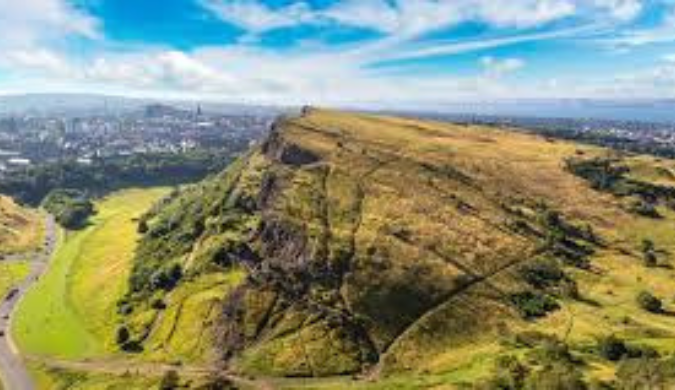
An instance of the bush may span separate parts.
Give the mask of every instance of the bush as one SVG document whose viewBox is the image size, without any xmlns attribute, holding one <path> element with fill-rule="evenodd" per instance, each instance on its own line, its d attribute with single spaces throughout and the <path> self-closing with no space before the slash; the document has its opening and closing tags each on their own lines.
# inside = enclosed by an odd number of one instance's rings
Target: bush
<svg viewBox="0 0 675 390">
<path fill-rule="evenodd" d="M 149 229 L 149 227 L 147 221 L 144 219 L 138 223 L 137 232 L 142 235 L 147 233 Z"/>
<path fill-rule="evenodd" d="M 55 190 L 48 195 L 42 203 L 42 207 L 55 217 L 56 221 L 62 226 L 67 229 L 74 230 L 80 229 L 86 226 L 89 217 L 94 214 L 94 205 L 82 192 L 74 190 Z"/>
<path fill-rule="evenodd" d="M 613 335 L 604 338 L 599 340 L 597 346 L 598 354 L 605 359 L 612 361 L 620 361 L 623 357 L 628 355 L 629 351 L 624 341 L 620 339 Z"/>
<path fill-rule="evenodd" d="M 167 305 L 166 304 L 162 299 L 158 298 L 154 300 L 153 299 L 151 306 L 154 309 L 158 310 L 162 310 L 166 309 Z"/>
<path fill-rule="evenodd" d="M 565 274 L 554 260 L 547 260 L 541 259 L 525 265 L 520 268 L 519 272 L 523 279 L 534 288 L 540 289 L 544 289 L 560 282 L 565 278 Z"/>
<path fill-rule="evenodd" d="M 647 357 L 648 358 L 630 359 L 623 360 L 618 368 L 616 375 L 616 384 L 617 389 L 662 389 L 671 388 L 675 381 L 675 374 L 671 362 Z"/>
<path fill-rule="evenodd" d="M 649 312 L 654 313 L 662 313 L 663 309 L 662 301 L 660 299 L 649 292 L 645 291 L 641 291 L 638 295 L 636 300 L 640 308 Z"/>
<path fill-rule="evenodd" d="M 525 380 L 529 373 L 529 370 L 514 357 L 508 356 L 498 358 L 495 364 L 494 371 L 491 378 L 479 388 L 490 389 L 522 389 L 524 385 Z"/>
<path fill-rule="evenodd" d="M 571 364 L 557 363 L 556 364 L 548 365 L 530 375 L 525 382 L 524 388 L 528 390 L 538 390 L 542 389 L 551 390 L 584 390 L 588 388 L 582 378 L 582 375 L 576 367 Z"/>
<path fill-rule="evenodd" d="M 643 200 L 639 199 L 632 202 L 629 206 L 628 210 L 633 213 L 646 217 L 656 219 L 661 218 L 661 216 L 656 209 L 656 207 L 651 203 L 646 202 Z"/>
<path fill-rule="evenodd" d="M 131 335 L 127 327 L 125 326 L 120 326 L 117 331 L 116 338 L 116 342 L 119 346 L 123 346 L 127 344 L 130 340 Z"/>
<path fill-rule="evenodd" d="M 225 390 L 236 389 L 231 380 L 225 377 L 221 376 L 216 376 L 207 379 L 206 382 L 197 386 L 197 390 Z"/>
<path fill-rule="evenodd" d="M 512 294 L 510 298 L 512 302 L 520 312 L 523 317 L 527 319 L 532 319 L 542 317 L 553 311 L 559 309 L 560 307 L 556 300 L 549 295 L 530 291 L 520 292 L 521 293 Z"/>
<path fill-rule="evenodd" d="M 174 288 L 182 278 L 183 274 L 182 268 L 179 264 L 175 264 L 170 267 L 158 270 L 150 276 L 150 286 L 153 291 L 160 290 L 170 291 Z"/>
<path fill-rule="evenodd" d="M 645 266 L 649 267 L 653 267 L 657 266 L 657 262 L 656 249 L 654 242 L 648 239 L 644 239 L 642 243 L 642 249 L 644 262 Z"/>
<path fill-rule="evenodd" d="M 180 378 L 178 374 L 175 370 L 169 370 L 163 376 L 159 386 L 160 390 L 170 390 L 177 389 L 179 386 Z"/>
</svg>

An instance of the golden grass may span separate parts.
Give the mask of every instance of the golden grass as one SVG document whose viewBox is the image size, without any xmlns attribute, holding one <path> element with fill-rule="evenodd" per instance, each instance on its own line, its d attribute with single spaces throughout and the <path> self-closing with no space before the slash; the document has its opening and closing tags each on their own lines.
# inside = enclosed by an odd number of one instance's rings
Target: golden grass
<svg viewBox="0 0 675 390">
<path fill-rule="evenodd" d="M 10 199 L 0 195 L 0 255 L 12 253 L 33 251 L 41 245 L 44 232 L 43 229 L 42 219 L 36 211 L 26 209 L 18 205 Z"/>
<path fill-rule="evenodd" d="M 640 250 L 642 240 L 651 238 L 662 251 L 661 262 L 671 263 L 675 252 L 675 213 L 661 209 L 664 219 L 656 220 L 630 215 L 621 206 L 621 201 L 613 196 L 592 190 L 586 182 L 564 170 L 565 159 L 581 155 L 588 157 L 612 154 L 604 149 L 563 141 L 548 140 L 535 135 L 475 126 L 465 126 L 317 110 L 285 127 L 285 138 L 320 154 L 331 166 L 331 179 L 335 181 L 335 209 L 348 207 L 351 194 L 342 183 L 361 179 L 366 192 L 361 229 L 357 241 L 362 249 L 379 240 L 381 230 L 393 222 L 410 230 L 416 248 L 395 241 L 387 243 L 391 259 L 396 259 L 390 279 L 410 271 L 414 264 L 426 264 L 419 283 L 445 283 L 459 273 L 455 266 L 431 258 L 421 247 L 439 242 L 456 260 L 480 274 L 497 268 L 531 249 L 530 244 L 496 228 L 505 220 L 497 205 L 501 201 L 543 202 L 576 223 L 592 225 L 609 247 L 591 258 L 597 273 L 573 271 L 586 302 L 564 302 L 563 309 L 544 319 L 533 323 L 505 317 L 513 331 L 533 329 L 555 334 L 578 346 L 592 345 L 600 337 L 615 333 L 636 343 L 649 344 L 666 353 L 675 352 L 675 316 L 651 314 L 639 309 L 634 299 L 640 290 L 649 290 L 663 298 L 668 310 L 674 310 L 675 271 L 664 267 L 649 269 L 642 265 Z M 491 348 L 496 337 L 482 342 L 471 334 L 453 333 L 458 318 L 439 309 L 436 318 L 447 315 L 447 337 L 437 337 L 426 346 L 423 332 L 411 331 L 392 353 L 405 361 L 405 366 L 418 372 L 427 370 L 440 371 L 475 366 L 473 354 L 462 353 L 465 344 L 478 351 Z M 635 155 L 625 159 L 633 178 L 663 185 L 675 185 L 675 161 Z M 472 178 L 472 185 L 451 180 L 435 180 L 420 164 L 441 168 L 448 166 Z M 368 274 L 344 290 L 349 300 L 358 302 L 363 287 L 382 279 L 382 274 Z M 594 376 L 606 378 L 613 374 L 613 366 L 594 361 L 589 370 Z M 462 213 L 457 210 L 457 200 L 469 205 L 476 213 Z M 503 275 L 494 282 L 507 289 L 513 282 Z M 490 309 L 471 314 L 487 320 L 495 314 Z M 430 319 L 419 326 L 427 332 L 434 321 Z M 297 212 L 305 218 L 312 216 Z"/>
</svg>

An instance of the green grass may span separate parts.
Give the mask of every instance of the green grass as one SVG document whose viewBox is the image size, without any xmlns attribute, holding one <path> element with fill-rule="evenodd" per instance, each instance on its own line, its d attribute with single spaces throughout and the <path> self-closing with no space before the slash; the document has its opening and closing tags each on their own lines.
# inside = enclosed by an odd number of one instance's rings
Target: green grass
<svg viewBox="0 0 675 390">
<path fill-rule="evenodd" d="M 39 389 L 44 390 L 68 389 L 105 390 L 144 390 L 158 387 L 160 378 L 148 378 L 140 376 L 127 375 L 119 376 L 106 374 L 94 373 L 77 372 L 59 369 L 50 368 L 37 364 L 31 364 L 30 369 L 32 375 Z"/>
<path fill-rule="evenodd" d="M 6 263 L 0 262 L 0 299 L 4 298 L 12 287 L 23 280 L 30 273 L 30 263 L 27 261 L 16 262 Z"/>
<path fill-rule="evenodd" d="M 245 276 L 244 270 L 234 269 L 229 272 L 210 274 L 181 285 L 166 298 L 169 304 L 166 310 L 160 313 L 140 313 L 156 320 L 149 325 L 153 328 L 146 343 L 146 349 L 142 357 L 146 360 L 193 363 L 204 363 L 218 357 L 213 355 L 213 338 L 210 332 L 211 326 L 217 322 L 222 308 L 222 300 L 227 297 L 229 292 L 242 281 Z M 153 308 L 148 311 L 153 312 Z"/>
<path fill-rule="evenodd" d="M 111 351 L 115 325 L 115 304 L 126 288 L 127 279 L 137 238 L 135 218 L 141 215 L 158 199 L 166 193 L 167 189 L 144 189 L 118 192 L 96 203 L 98 213 L 87 229 L 73 233 L 61 234 L 59 247 L 49 270 L 36 287 L 29 292 L 21 303 L 16 316 L 13 330 L 19 347 L 26 353 L 37 355 L 51 355 L 66 358 L 79 358 L 99 355 Z"/>
</svg>

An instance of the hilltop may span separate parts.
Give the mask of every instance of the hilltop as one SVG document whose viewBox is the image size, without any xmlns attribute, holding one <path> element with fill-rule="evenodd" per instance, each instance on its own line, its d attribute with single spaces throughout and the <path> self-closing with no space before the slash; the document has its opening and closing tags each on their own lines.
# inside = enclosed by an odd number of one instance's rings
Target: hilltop
<svg viewBox="0 0 675 390">
<path fill-rule="evenodd" d="M 127 352 L 192 356 L 229 366 L 230 370 L 269 376 L 316 377 L 351 374 L 382 378 L 404 372 L 453 383 L 516 381 L 540 384 L 552 379 L 578 384 L 583 380 L 613 381 L 626 370 L 603 354 L 605 343 L 622 345 L 626 356 L 657 360 L 673 352 L 673 319 L 667 298 L 675 288 L 670 256 L 675 247 L 675 236 L 669 230 L 675 215 L 675 162 L 640 156 L 633 156 L 514 131 L 310 109 L 301 116 L 277 121 L 269 138 L 219 175 L 170 194 L 138 221 L 141 235 L 127 295 L 118 303 L 120 320 L 116 341 Z"/>
</svg>

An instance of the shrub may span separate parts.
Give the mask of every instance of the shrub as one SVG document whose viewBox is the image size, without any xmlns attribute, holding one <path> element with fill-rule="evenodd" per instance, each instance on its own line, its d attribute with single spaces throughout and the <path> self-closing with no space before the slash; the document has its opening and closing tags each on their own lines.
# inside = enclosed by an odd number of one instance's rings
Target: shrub
<svg viewBox="0 0 675 390">
<path fill-rule="evenodd" d="M 512 294 L 510 298 L 512 302 L 520 312 L 523 317 L 527 319 L 532 319 L 542 317 L 546 315 L 550 312 L 559 309 L 559 305 L 554 298 L 546 294 L 544 294 L 530 291 L 520 292 L 521 293 Z"/>
<path fill-rule="evenodd" d="M 166 303 L 160 298 L 156 298 L 158 299 L 153 300 L 151 306 L 154 309 L 159 310 L 163 310 L 167 308 Z"/>
<path fill-rule="evenodd" d="M 625 356 L 627 356 L 629 351 L 624 341 L 620 339 L 613 335 L 612 335 L 605 338 L 598 340 L 597 349 L 599 355 L 606 359 L 610 361 L 617 361 L 621 360 Z"/>
<path fill-rule="evenodd" d="M 182 268 L 179 264 L 175 264 L 170 267 L 158 270 L 150 276 L 150 285 L 153 291 L 162 290 L 169 291 L 173 289 L 178 283 L 182 279 L 183 273 Z"/>
<path fill-rule="evenodd" d="M 582 375 L 576 367 L 571 364 L 559 363 L 548 365 L 530 375 L 525 382 L 524 388 L 528 390 L 538 390 L 542 389 L 551 390 L 584 390 L 588 388 L 582 378 Z"/>
<path fill-rule="evenodd" d="M 236 389 L 231 380 L 225 377 L 221 376 L 213 376 L 215 377 L 208 378 L 205 383 L 198 385 L 197 388 L 199 390 L 225 390 Z"/>
<path fill-rule="evenodd" d="M 520 268 L 519 272 L 523 279 L 534 288 L 540 289 L 544 289 L 561 281 L 565 278 L 565 274 L 554 260 L 547 260 L 541 259 L 525 265 Z"/>
<path fill-rule="evenodd" d="M 180 378 L 178 374 L 175 370 L 168 370 L 162 378 L 159 386 L 160 390 L 170 390 L 177 389 L 179 386 Z"/>
<path fill-rule="evenodd" d="M 655 208 L 654 204 L 646 202 L 643 200 L 639 199 L 632 202 L 629 206 L 628 210 L 633 213 L 646 217 L 657 219 L 662 217 Z"/>
<path fill-rule="evenodd" d="M 498 359 L 495 364 L 494 371 L 491 378 L 485 383 L 481 387 L 485 389 L 522 389 L 524 385 L 525 380 L 529 373 L 528 368 L 519 362 L 517 358 L 510 356 L 505 356 Z"/>
<path fill-rule="evenodd" d="M 130 333 L 127 327 L 125 326 L 120 326 L 117 330 L 116 338 L 116 342 L 119 346 L 123 346 L 127 344 L 130 340 Z"/>
<path fill-rule="evenodd" d="M 138 225 L 137 232 L 142 235 L 147 233 L 149 231 L 149 227 L 147 221 L 144 219 L 140 221 Z"/>
<path fill-rule="evenodd" d="M 654 242 L 648 239 L 644 239 L 642 243 L 642 249 L 644 262 L 645 266 L 650 267 L 654 267 L 657 265 L 657 261 L 656 250 Z"/>
<path fill-rule="evenodd" d="M 637 302 L 640 307 L 644 310 L 654 313 L 661 313 L 663 309 L 662 301 L 660 299 L 649 292 L 643 291 L 638 294 L 637 298 Z"/>
<path fill-rule="evenodd" d="M 621 362 L 616 373 L 616 381 L 617 389 L 662 389 L 671 388 L 674 383 L 675 376 L 671 364 L 667 361 L 663 361 L 653 358 L 641 358 L 637 359 L 627 359 Z"/>
</svg>

